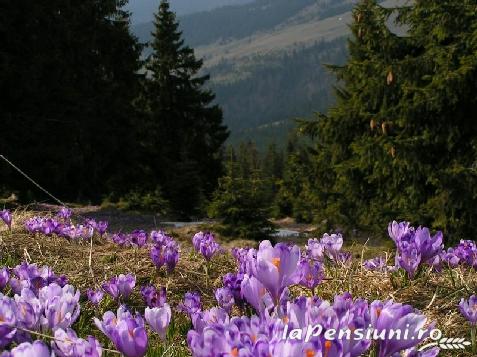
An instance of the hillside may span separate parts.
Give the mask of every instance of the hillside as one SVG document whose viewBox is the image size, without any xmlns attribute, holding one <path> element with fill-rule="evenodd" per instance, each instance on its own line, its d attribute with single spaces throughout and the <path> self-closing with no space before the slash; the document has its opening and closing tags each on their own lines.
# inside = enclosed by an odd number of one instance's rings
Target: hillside
<svg viewBox="0 0 477 357">
<path fill-rule="evenodd" d="M 296 117 L 310 116 L 315 111 L 326 111 L 333 102 L 333 91 L 334 79 L 322 64 L 342 64 L 346 58 L 346 39 L 349 32 L 348 25 L 351 21 L 353 2 L 349 0 L 299 0 L 291 2 L 287 0 L 258 0 L 249 4 L 224 7 L 210 11 L 180 17 L 181 26 L 187 43 L 195 48 L 197 56 L 204 59 L 205 71 L 212 74 L 211 86 L 217 94 L 217 101 L 224 110 L 226 123 L 232 131 L 231 142 L 253 139 L 262 147 L 272 140 L 283 143 Z M 143 41 L 147 41 L 153 24 L 143 24 L 133 28 Z M 385 0 L 382 6 L 391 7 L 399 5 L 400 0 Z"/>
<path fill-rule="evenodd" d="M 203 0 L 199 1 L 181 0 L 171 0 L 170 3 L 175 12 L 179 15 L 182 15 L 194 13 L 202 11 L 209 11 L 215 8 L 232 5 L 245 4 L 254 0 Z M 126 7 L 133 15 L 133 23 L 137 24 L 152 21 L 154 12 L 157 11 L 159 4 L 159 0 L 130 0 Z"/>
</svg>

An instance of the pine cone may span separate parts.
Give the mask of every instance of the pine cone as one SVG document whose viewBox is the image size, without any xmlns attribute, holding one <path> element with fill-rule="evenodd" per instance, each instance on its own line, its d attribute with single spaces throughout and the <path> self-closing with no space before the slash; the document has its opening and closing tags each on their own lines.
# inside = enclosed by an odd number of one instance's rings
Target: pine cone
<svg viewBox="0 0 477 357">
<path fill-rule="evenodd" d="M 387 79 L 387 85 L 389 85 L 393 84 L 394 80 L 394 76 L 391 70 L 388 72 Z"/>
<path fill-rule="evenodd" d="M 370 124 L 370 129 L 373 130 L 375 129 L 377 125 L 375 120 L 373 119 L 371 119 Z"/>
</svg>

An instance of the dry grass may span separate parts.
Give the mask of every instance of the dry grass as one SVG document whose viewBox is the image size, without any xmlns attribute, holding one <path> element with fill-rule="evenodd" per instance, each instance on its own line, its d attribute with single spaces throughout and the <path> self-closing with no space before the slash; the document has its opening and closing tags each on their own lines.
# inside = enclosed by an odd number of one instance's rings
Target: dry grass
<svg viewBox="0 0 477 357">
<path fill-rule="evenodd" d="M 29 210 L 22 210 L 14 213 L 15 220 L 12 232 L 0 230 L 1 263 L 12 266 L 23 260 L 43 265 L 50 265 L 56 273 L 67 275 L 71 283 L 84 292 L 87 287 L 99 287 L 101 283 L 113 276 L 129 272 L 137 275 L 137 286 L 149 283 L 168 287 L 168 299 L 174 307 L 187 291 L 199 291 L 207 308 L 215 304 L 213 293 L 214 289 L 222 285 L 222 275 L 235 270 L 234 260 L 228 252 L 213 258 L 208 280 L 204 272 L 204 260 L 194 252 L 190 242 L 192 236 L 199 227 L 192 227 L 168 230 L 181 245 L 181 254 L 179 263 L 174 272 L 169 275 L 162 271 L 157 271 L 150 260 L 148 250 L 121 248 L 104 240 L 95 239 L 92 258 L 93 277 L 90 273 L 88 264 L 89 256 L 89 243 L 73 243 L 58 237 L 34 236 L 24 233 L 23 221 L 36 213 Z M 469 333 L 468 325 L 457 309 L 461 297 L 467 297 L 477 291 L 477 273 L 473 270 L 461 268 L 437 274 L 425 271 L 414 281 L 408 283 L 399 276 L 368 272 L 361 268 L 362 259 L 375 256 L 379 254 L 390 256 L 392 249 L 389 244 L 372 246 L 355 243 L 345 248 L 353 253 L 354 262 L 352 268 L 328 268 L 326 281 L 317 289 L 317 293 L 321 298 L 331 300 L 335 294 L 349 291 L 356 297 L 361 297 L 370 300 L 391 298 L 399 302 L 411 304 L 428 316 L 447 337 L 468 337 Z M 171 341 L 172 347 L 163 355 L 170 356 L 185 356 L 189 354 L 186 346 L 185 335 L 190 325 L 184 317 L 177 313 Z M 84 309 L 85 315 L 79 323 L 81 332 L 101 335 L 92 325 L 90 318 L 113 306 L 109 304 L 102 307 L 102 311 L 94 311 L 88 306 Z M 233 246 L 254 246 L 256 242 L 244 241 L 228 241 L 217 237 L 227 251 Z M 133 307 L 142 308 L 142 303 L 137 288 L 130 303 Z M 308 290 L 298 287 L 293 287 L 292 292 L 298 294 L 310 294 Z M 470 353 L 454 352 L 442 356 L 471 356 Z M 150 355 L 159 356 L 164 354 L 156 352 Z M 121 228 L 129 225 L 121 223 Z"/>
</svg>

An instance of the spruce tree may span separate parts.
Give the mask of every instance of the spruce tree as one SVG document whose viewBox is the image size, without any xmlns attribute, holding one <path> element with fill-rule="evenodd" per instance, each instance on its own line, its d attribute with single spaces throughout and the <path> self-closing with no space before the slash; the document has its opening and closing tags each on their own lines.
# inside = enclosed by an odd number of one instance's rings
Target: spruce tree
<svg viewBox="0 0 477 357">
<path fill-rule="evenodd" d="M 133 122 L 136 114 L 132 103 L 137 94 L 141 47 L 129 31 L 129 15 L 121 9 L 125 1 L 107 0 L 40 1 L 30 0 L 5 0 L 0 3 L 0 88 L 2 95 L 0 99 L 0 152 L 16 163 L 32 177 L 64 200 L 100 200 L 105 192 L 120 190 L 132 180 L 127 178 L 132 160 L 131 155 L 133 151 L 126 143 L 133 143 Z M 17 190 L 22 193 L 33 192 L 27 199 L 45 199 L 44 195 L 2 162 L 0 169 L 0 180 L 7 185 L 9 190 Z"/>
<path fill-rule="evenodd" d="M 391 219 L 402 219 L 444 230 L 453 239 L 466 236 L 477 217 L 474 207 L 477 197 L 474 163 L 476 155 L 477 123 L 471 109 L 475 106 L 476 69 L 475 8 L 470 1 L 459 2 L 426 0 L 416 2 L 404 8 L 389 9 L 381 7 L 374 0 L 362 0 L 353 12 L 352 37 L 349 42 L 349 60 L 343 67 L 332 67 L 342 85 L 337 88 L 337 105 L 326 115 L 320 115 L 317 121 L 303 126 L 315 139 L 315 164 L 319 205 L 316 211 L 325 218 L 333 218 L 335 224 L 356 227 L 382 229 Z M 399 23 L 409 29 L 406 35 L 399 36 L 390 31 L 387 23 L 392 12 L 397 13 Z"/>
<path fill-rule="evenodd" d="M 210 76 L 199 74 L 203 63 L 195 57 L 193 49 L 185 45 L 175 15 L 170 9 L 168 1 L 162 0 L 155 18 L 155 28 L 151 45 L 152 54 L 147 61 L 148 77 L 145 88 L 145 96 L 148 113 L 144 143 L 147 148 L 147 157 L 151 159 L 150 170 L 153 179 L 160 183 L 166 198 L 170 201 L 174 212 L 184 217 L 194 213 L 200 209 L 201 200 L 212 193 L 222 172 L 222 146 L 228 135 L 227 129 L 222 123 L 223 117 L 221 109 L 213 103 L 214 97 L 213 93 L 204 87 Z"/>
<path fill-rule="evenodd" d="M 273 224 L 269 221 L 270 205 L 267 182 L 262 177 L 262 173 L 258 164 L 257 159 L 258 153 L 253 145 L 242 144 L 237 156 L 231 147 L 227 153 L 226 174 L 219 181 L 218 187 L 214 194 L 213 199 L 209 207 L 209 213 L 210 217 L 220 219 L 222 224 L 222 233 L 229 236 L 258 240 L 268 238 L 273 231 Z"/>
</svg>

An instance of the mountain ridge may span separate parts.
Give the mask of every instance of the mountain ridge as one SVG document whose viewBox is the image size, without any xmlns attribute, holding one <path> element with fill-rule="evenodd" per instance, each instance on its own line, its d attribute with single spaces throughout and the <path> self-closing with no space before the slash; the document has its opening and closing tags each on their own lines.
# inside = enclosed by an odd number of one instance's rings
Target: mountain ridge
<svg viewBox="0 0 477 357">
<path fill-rule="evenodd" d="M 235 36 L 224 38 L 217 28 L 214 35 L 196 36 L 196 41 L 202 42 L 202 45 L 193 46 L 197 57 L 204 59 L 204 71 L 211 74 L 210 88 L 217 94 L 216 101 L 223 109 L 225 121 L 232 133 L 230 142 L 235 143 L 247 140 L 254 140 L 263 144 L 276 139 L 283 143 L 290 128 L 294 126 L 294 117 L 307 117 L 317 111 L 326 112 L 334 102 L 333 88 L 335 84 L 335 79 L 322 64 L 343 64 L 347 58 L 346 40 L 350 33 L 348 25 L 352 22 L 352 9 L 354 5 L 351 0 L 304 0 L 291 6 L 289 0 L 257 0 L 251 4 L 227 7 L 200 14 L 194 14 L 180 17 L 186 43 L 189 43 L 187 22 L 191 19 L 200 19 L 204 22 L 203 31 L 207 30 L 207 17 L 210 23 L 220 23 L 213 18 L 229 10 L 236 14 L 247 14 L 248 10 L 263 13 L 259 5 L 270 5 L 266 10 L 271 19 L 267 28 L 257 26 L 251 34 L 245 36 L 243 31 L 238 31 Z M 381 4 L 388 7 L 396 6 L 404 0 L 386 0 Z M 242 18 L 238 17 L 223 26 L 233 28 L 235 22 L 240 22 Z M 248 14 L 251 19 L 260 17 Z"/>
<path fill-rule="evenodd" d="M 252 0 L 203 0 L 199 1 L 181 0 L 170 0 L 171 8 L 179 15 L 185 15 L 204 11 L 208 11 L 220 7 L 240 4 L 244 4 L 254 1 Z M 152 21 L 153 15 L 157 10 L 159 6 L 159 0 L 130 0 L 125 8 L 132 13 L 132 20 L 135 25 Z"/>
</svg>

